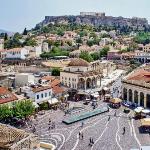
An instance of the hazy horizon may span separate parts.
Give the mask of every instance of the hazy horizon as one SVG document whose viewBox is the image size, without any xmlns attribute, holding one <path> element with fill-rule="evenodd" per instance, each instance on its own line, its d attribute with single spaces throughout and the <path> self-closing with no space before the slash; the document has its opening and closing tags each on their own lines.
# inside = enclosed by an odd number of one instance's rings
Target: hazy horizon
<svg viewBox="0 0 150 150">
<path fill-rule="evenodd" d="M 134 17 L 138 17 L 145 18 L 150 21 L 149 11 L 150 1 L 148 0 L 138 0 L 140 1 L 134 0 L 113 0 L 109 1 L 105 0 L 77 0 L 73 1 L 67 0 L 54 0 L 56 1 L 48 0 L 16 0 L 11 1 L 9 0 L 0 0 L 2 8 L 1 7 L 1 12 L 5 12 L 4 13 L 0 13 L 0 18 L 1 20 L 0 25 L 0 29 L 6 30 L 14 32 L 22 32 L 26 26 L 28 30 L 36 26 L 35 25 L 43 20 L 45 16 L 50 16 L 71 15 L 79 15 L 79 13 L 83 11 L 90 12 L 105 12 L 107 16 L 120 16 L 129 18 Z"/>
</svg>

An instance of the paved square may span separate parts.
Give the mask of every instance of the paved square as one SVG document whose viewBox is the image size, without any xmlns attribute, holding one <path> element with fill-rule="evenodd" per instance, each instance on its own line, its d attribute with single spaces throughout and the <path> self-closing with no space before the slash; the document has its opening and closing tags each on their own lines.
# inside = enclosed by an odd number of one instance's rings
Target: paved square
<svg viewBox="0 0 150 150">
<path fill-rule="evenodd" d="M 35 124 L 36 131 L 35 133 L 39 136 L 41 141 L 44 141 L 49 143 L 53 143 L 56 147 L 57 150 L 129 150 L 132 148 L 138 148 L 142 145 L 150 145 L 150 138 L 149 134 L 140 134 L 139 131 L 138 127 L 140 126 L 140 121 L 135 120 L 129 118 L 133 116 L 133 111 L 129 111 L 131 112 L 129 114 L 125 114 L 123 111 L 123 107 L 117 110 L 113 109 L 110 109 L 110 111 L 106 113 L 84 120 L 84 124 L 81 128 L 82 122 L 82 121 L 69 125 L 66 125 L 61 121 L 65 118 L 69 117 L 73 115 L 77 115 L 89 110 L 93 110 L 89 103 L 89 105 L 88 106 L 84 106 L 84 109 L 79 112 L 74 112 L 69 115 L 68 113 L 65 117 L 64 112 L 63 112 L 59 110 L 55 111 L 47 111 L 46 114 L 42 115 L 43 116 L 38 116 L 37 120 L 33 120 L 32 124 Z M 55 128 L 53 129 L 49 129 L 49 120 L 50 118 L 52 122 L 55 122 Z M 99 108 L 107 105 L 106 103 L 100 102 L 99 102 L 98 106 Z M 89 146 L 90 140 L 90 138 L 93 138 L 94 144 L 91 145 L 93 146 Z M 83 139 L 79 137 L 79 132 L 83 135 Z M 123 135 L 123 129 L 125 126 L 125 132 Z M 27 130 L 31 130 L 28 127 Z M 115 117 L 115 113 L 116 111 L 116 115 Z M 81 103 L 83 102 L 78 102 Z"/>
</svg>

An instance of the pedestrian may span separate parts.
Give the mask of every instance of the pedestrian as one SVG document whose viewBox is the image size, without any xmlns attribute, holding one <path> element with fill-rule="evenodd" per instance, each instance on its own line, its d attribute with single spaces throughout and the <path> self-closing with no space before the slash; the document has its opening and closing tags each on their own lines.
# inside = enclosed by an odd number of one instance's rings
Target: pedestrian
<svg viewBox="0 0 150 150">
<path fill-rule="evenodd" d="M 90 136 L 90 138 L 89 141 L 90 139 L 89 146 L 92 146 L 92 138 Z"/>
<path fill-rule="evenodd" d="M 110 121 L 110 115 L 108 118 L 108 121 Z"/>
<path fill-rule="evenodd" d="M 85 126 L 84 125 L 84 122 L 82 122 L 81 127 Z"/>
<path fill-rule="evenodd" d="M 123 135 L 124 135 L 126 130 L 124 126 L 123 129 Z"/>
<path fill-rule="evenodd" d="M 83 139 L 83 132 L 81 135 L 82 141 Z"/>
<path fill-rule="evenodd" d="M 114 116 L 116 116 L 116 112 L 115 110 Z"/>
<path fill-rule="evenodd" d="M 92 141 L 91 142 L 93 146 L 94 142 L 93 138 L 92 137 Z"/>
<path fill-rule="evenodd" d="M 79 140 L 81 136 L 81 132 L 79 132 Z"/>
</svg>

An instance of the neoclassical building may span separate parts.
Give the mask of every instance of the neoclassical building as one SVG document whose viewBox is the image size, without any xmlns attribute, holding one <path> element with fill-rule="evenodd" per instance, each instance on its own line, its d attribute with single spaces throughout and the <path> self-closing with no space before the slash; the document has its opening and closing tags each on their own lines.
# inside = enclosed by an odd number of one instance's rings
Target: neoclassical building
<svg viewBox="0 0 150 150">
<path fill-rule="evenodd" d="M 72 89 L 83 90 L 85 91 L 89 89 L 99 88 L 100 86 L 100 84 L 99 85 L 97 84 L 99 80 L 99 83 L 101 83 L 100 81 L 102 76 L 102 71 L 101 66 L 98 61 L 90 63 L 80 58 L 73 58 L 75 59 L 71 59 L 71 60 L 67 67 L 65 67 L 63 71 L 60 74 L 60 79 L 62 84 L 67 87 Z"/>
<path fill-rule="evenodd" d="M 123 86 L 122 90 L 122 96 L 124 100 L 136 103 L 140 106 L 141 106 L 145 107 L 150 108 L 150 68 L 141 68 L 133 72 L 124 78 L 122 81 Z"/>
</svg>

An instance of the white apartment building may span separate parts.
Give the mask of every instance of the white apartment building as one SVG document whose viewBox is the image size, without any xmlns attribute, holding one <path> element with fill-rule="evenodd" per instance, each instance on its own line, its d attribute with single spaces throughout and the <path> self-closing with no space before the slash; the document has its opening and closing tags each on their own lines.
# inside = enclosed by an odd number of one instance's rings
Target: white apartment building
<svg viewBox="0 0 150 150">
<path fill-rule="evenodd" d="M 52 100 L 52 90 L 50 86 L 34 85 L 36 86 L 30 87 L 26 86 L 26 87 L 21 88 L 21 91 L 24 93 L 26 93 L 26 96 L 33 100 L 35 102 L 41 104 L 39 103 L 47 102 L 51 100 Z"/>
<path fill-rule="evenodd" d="M 28 50 L 25 48 L 15 48 L 7 50 L 6 59 L 26 59 L 27 58 L 29 54 L 29 50 Z"/>
</svg>

